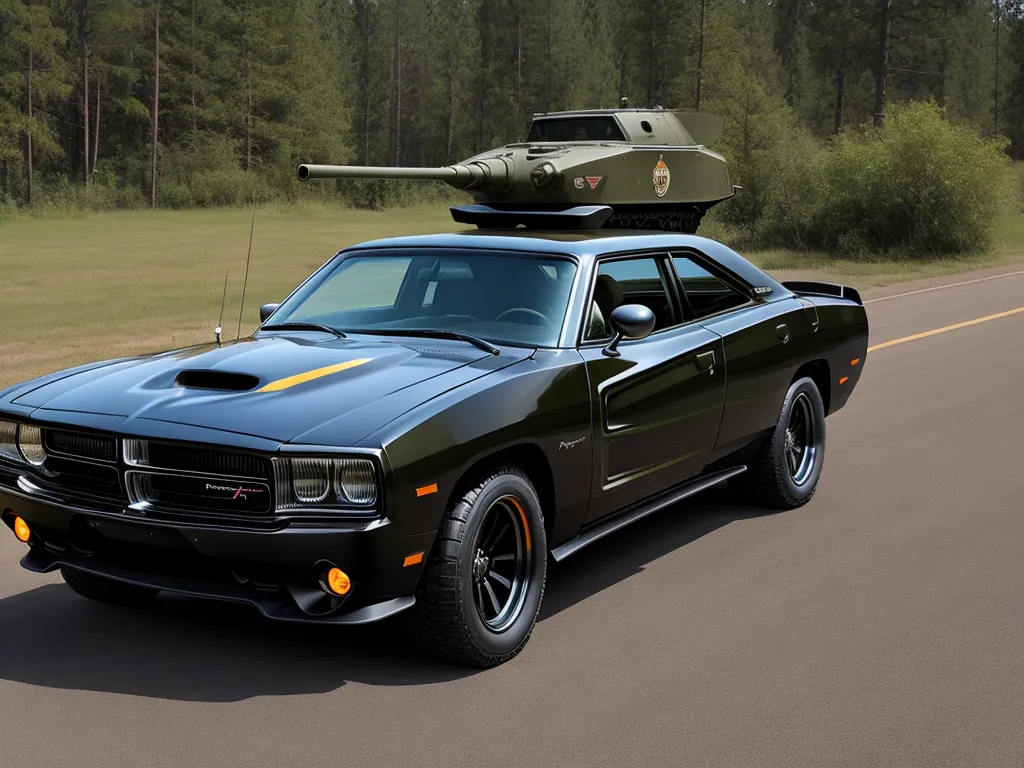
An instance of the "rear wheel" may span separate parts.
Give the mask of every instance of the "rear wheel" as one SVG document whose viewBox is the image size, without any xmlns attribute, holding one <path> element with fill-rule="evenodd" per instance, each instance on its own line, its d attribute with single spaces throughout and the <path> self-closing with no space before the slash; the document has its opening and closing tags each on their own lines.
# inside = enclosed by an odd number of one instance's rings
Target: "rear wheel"
<svg viewBox="0 0 1024 768">
<path fill-rule="evenodd" d="M 129 584 L 64 566 L 61 570 L 61 574 L 68 586 L 79 595 L 92 600 L 109 604 L 125 606 L 137 606 L 146 604 L 156 597 L 158 590 Z"/>
<path fill-rule="evenodd" d="M 809 378 L 801 378 L 793 383 L 788 390 L 776 428 L 746 472 L 735 479 L 735 486 L 752 502 L 779 509 L 793 509 L 807 503 L 815 492 L 823 467 L 825 448 L 825 414 L 822 398 L 815 382 Z"/>
<path fill-rule="evenodd" d="M 539 499 L 529 479 L 513 466 L 497 469 L 457 500 L 446 513 L 416 593 L 417 602 L 405 615 L 410 638 L 422 651 L 447 661 L 482 668 L 496 666 L 520 653 L 532 633 L 544 591 L 547 562 L 546 534 Z"/>
</svg>

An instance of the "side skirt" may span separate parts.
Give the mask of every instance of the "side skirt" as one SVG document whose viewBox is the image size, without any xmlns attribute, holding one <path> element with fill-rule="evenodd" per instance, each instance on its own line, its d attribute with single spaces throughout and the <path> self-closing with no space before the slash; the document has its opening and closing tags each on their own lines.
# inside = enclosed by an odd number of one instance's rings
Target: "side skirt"
<svg viewBox="0 0 1024 768">
<path fill-rule="evenodd" d="M 575 538 L 552 550 L 552 556 L 556 562 L 560 562 L 590 544 L 622 528 L 662 509 L 747 471 L 747 466 L 738 466 L 700 477 L 655 499 L 616 515 L 584 531 Z"/>
</svg>

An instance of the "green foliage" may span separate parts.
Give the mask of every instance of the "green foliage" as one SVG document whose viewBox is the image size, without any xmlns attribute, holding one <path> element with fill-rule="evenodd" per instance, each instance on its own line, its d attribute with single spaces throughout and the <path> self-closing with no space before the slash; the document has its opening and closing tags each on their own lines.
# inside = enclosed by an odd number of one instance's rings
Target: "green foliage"
<svg viewBox="0 0 1024 768">
<path fill-rule="evenodd" d="M 918 102 L 890 105 L 884 127 L 851 129 L 821 149 L 789 156 L 778 179 L 771 181 L 762 195 L 765 201 L 751 229 L 765 242 L 823 250 L 854 259 L 879 252 L 904 258 L 979 252 L 990 246 L 999 220 L 1018 195 L 1016 179 L 1002 141 L 983 139 L 973 129 L 947 121 L 941 109 L 931 103 Z"/>
</svg>

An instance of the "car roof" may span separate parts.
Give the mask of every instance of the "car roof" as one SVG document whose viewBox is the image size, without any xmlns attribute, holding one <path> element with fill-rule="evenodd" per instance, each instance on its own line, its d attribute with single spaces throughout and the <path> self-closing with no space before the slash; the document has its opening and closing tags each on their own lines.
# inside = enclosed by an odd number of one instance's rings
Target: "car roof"
<svg viewBox="0 0 1024 768">
<path fill-rule="evenodd" d="M 520 228 L 516 229 L 496 230 L 474 229 L 449 233 L 406 236 L 368 241 L 345 248 L 344 252 L 367 249 L 418 248 L 466 248 L 515 251 L 524 253 L 573 256 L 583 261 L 614 253 L 658 249 L 692 249 L 707 256 L 751 285 L 768 285 L 780 291 L 782 286 L 731 248 L 715 240 L 691 234 L 610 229 L 557 231 Z"/>
</svg>

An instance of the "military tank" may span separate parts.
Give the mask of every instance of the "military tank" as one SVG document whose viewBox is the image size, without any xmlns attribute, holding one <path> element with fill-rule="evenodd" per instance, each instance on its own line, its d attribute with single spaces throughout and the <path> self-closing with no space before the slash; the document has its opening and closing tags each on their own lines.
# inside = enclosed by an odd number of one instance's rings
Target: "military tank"
<svg viewBox="0 0 1024 768">
<path fill-rule="evenodd" d="M 441 181 L 472 194 L 478 205 L 451 209 L 456 221 L 473 222 L 485 208 L 490 224 L 503 219 L 506 226 L 516 226 L 516 213 L 560 212 L 599 206 L 611 215 L 597 217 L 602 228 L 648 229 L 695 233 L 706 210 L 735 194 L 725 157 L 708 149 L 723 133 L 725 119 L 708 113 L 659 109 L 621 108 L 540 113 L 533 116 L 526 142 L 511 144 L 473 156 L 454 165 L 438 168 L 349 166 L 304 164 L 298 167 L 298 179 L 380 179 Z"/>
</svg>

